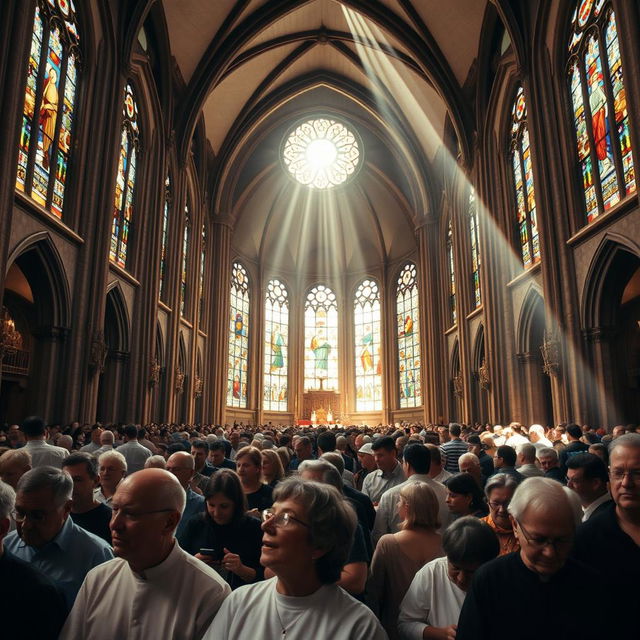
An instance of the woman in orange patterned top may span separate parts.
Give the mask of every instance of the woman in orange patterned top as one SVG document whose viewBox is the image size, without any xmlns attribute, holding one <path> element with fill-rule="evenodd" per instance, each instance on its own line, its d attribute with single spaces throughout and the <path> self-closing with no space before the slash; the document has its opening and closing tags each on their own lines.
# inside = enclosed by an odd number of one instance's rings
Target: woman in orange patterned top
<svg viewBox="0 0 640 640">
<path fill-rule="evenodd" d="M 506 474 L 495 474 L 489 478 L 485 488 L 489 509 L 489 515 L 482 519 L 494 530 L 498 537 L 500 545 L 500 556 L 520 550 L 520 546 L 514 533 L 508 511 L 509 505 L 518 484 L 514 478 Z"/>
</svg>

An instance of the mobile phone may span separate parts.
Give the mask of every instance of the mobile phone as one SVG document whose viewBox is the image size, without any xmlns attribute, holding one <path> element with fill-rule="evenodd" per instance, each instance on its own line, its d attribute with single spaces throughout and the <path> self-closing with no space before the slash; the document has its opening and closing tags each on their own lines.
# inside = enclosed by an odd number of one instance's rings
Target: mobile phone
<svg viewBox="0 0 640 640">
<path fill-rule="evenodd" d="M 198 552 L 202 555 L 212 557 L 215 561 L 219 561 L 223 559 L 224 553 L 219 550 L 212 548 L 200 548 Z"/>
</svg>

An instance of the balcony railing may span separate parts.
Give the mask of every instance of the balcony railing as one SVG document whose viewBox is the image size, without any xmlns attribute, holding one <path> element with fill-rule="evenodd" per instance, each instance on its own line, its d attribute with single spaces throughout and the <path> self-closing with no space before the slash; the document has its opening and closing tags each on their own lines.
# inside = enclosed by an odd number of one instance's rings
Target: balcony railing
<svg viewBox="0 0 640 640">
<path fill-rule="evenodd" d="M 30 352 L 22 350 L 16 349 L 5 352 L 2 362 L 2 370 L 3 374 L 10 374 L 27 376 L 29 372 L 30 356 Z"/>
</svg>

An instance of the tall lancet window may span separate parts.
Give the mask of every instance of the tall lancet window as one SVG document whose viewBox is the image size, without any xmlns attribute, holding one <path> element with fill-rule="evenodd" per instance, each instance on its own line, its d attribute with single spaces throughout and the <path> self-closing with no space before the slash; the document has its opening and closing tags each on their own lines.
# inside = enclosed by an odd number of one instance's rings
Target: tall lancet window
<svg viewBox="0 0 640 640">
<path fill-rule="evenodd" d="M 132 220 L 134 213 L 134 201 L 136 178 L 137 157 L 139 142 L 138 109 L 132 86 L 128 83 L 125 89 L 120 149 L 116 179 L 115 197 L 110 248 L 110 260 L 122 268 L 126 268 L 128 246 Z"/>
<path fill-rule="evenodd" d="M 36 4 L 30 51 L 19 144 L 16 188 L 30 196 L 33 200 L 61 219 L 62 217 L 75 118 L 78 76 L 80 61 L 79 38 L 75 8 L 72 0 L 40 0 Z"/>
<path fill-rule="evenodd" d="M 482 299 L 480 277 L 480 268 L 481 264 L 479 242 L 479 229 L 478 208 L 476 198 L 475 189 L 471 187 L 468 203 L 469 229 L 470 235 L 471 259 L 472 271 L 471 278 L 473 301 L 473 307 L 478 308 L 482 303 Z"/>
<path fill-rule="evenodd" d="M 338 313 L 336 297 L 331 289 L 323 285 L 317 285 L 311 289 L 307 295 L 305 306 L 305 339 L 304 362 L 304 390 L 322 389 L 327 390 L 338 390 Z"/>
<path fill-rule="evenodd" d="M 273 411 L 287 411 L 288 405 L 287 399 L 288 389 L 288 344 L 289 310 L 288 292 L 286 286 L 277 279 L 271 279 L 267 286 L 265 298 L 265 321 L 263 391 L 263 409 Z"/>
<path fill-rule="evenodd" d="M 382 409 L 382 369 L 381 346 L 380 296 L 378 284 L 374 280 L 366 279 L 359 285 L 354 298 L 354 329 L 356 411 L 378 411 Z"/>
<path fill-rule="evenodd" d="M 167 249 L 169 226 L 169 214 L 172 200 L 170 180 L 168 175 L 165 181 L 163 212 L 162 223 L 161 251 L 160 272 L 160 281 L 159 296 L 161 300 L 165 300 L 167 293 Z"/>
<path fill-rule="evenodd" d="M 417 284 L 417 270 L 415 264 L 407 263 L 398 276 L 396 297 L 397 337 L 400 408 L 416 407 L 422 405 L 421 386 L 420 337 L 419 296 Z"/>
<path fill-rule="evenodd" d="M 452 223 L 450 219 L 448 223 L 446 248 L 447 250 L 448 284 L 449 314 L 449 320 L 451 325 L 455 325 L 457 321 L 457 307 L 456 286 L 454 260 L 453 239 Z"/>
<path fill-rule="evenodd" d="M 187 309 L 188 287 L 188 272 L 190 245 L 191 221 L 189 206 L 188 201 L 185 206 L 182 245 L 181 278 L 180 285 L 180 314 L 185 317 Z"/>
<path fill-rule="evenodd" d="M 201 233 L 201 249 L 200 262 L 199 285 L 199 322 L 201 326 L 204 319 L 204 313 L 205 291 L 204 285 L 205 277 L 206 251 L 206 237 L 205 226 L 203 223 Z"/>
<path fill-rule="evenodd" d="M 247 271 L 241 264 L 236 262 L 232 268 L 230 296 L 229 339 L 229 352 L 227 386 L 227 406 L 247 408 L 248 358 L 250 309 L 249 282 Z"/>
<path fill-rule="evenodd" d="M 576 135 L 577 157 L 581 178 L 587 224 L 591 222 L 600 214 L 609 209 L 624 197 L 636 191 L 636 185 L 622 64 L 615 16 L 611 3 L 603 0 L 582 0 L 577 3 L 573 16 L 568 51 L 568 81 L 573 111 L 573 123 Z"/>
<path fill-rule="evenodd" d="M 517 212 L 517 219 L 520 249 L 524 267 L 529 268 L 540 261 L 540 251 L 536 207 L 534 180 L 532 165 L 531 151 L 527 121 L 527 109 L 523 88 L 519 86 L 512 110 L 511 149 L 511 155 Z"/>
</svg>

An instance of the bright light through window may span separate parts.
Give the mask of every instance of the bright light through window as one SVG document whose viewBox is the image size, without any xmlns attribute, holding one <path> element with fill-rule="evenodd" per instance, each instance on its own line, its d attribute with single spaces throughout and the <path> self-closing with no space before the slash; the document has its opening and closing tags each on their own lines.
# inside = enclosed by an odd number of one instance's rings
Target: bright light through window
<svg viewBox="0 0 640 640">
<path fill-rule="evenodd" d="M 298 182 L 314 189 L 327 189 L 342 184 L 355 173 L 360 157 L 360 151 L 355 135 L 341 123 L 327 118 L 320 118 L 302 123 L 288 136 L 283 149 L 283 160 L 288 170 Z"/>
</svg>

